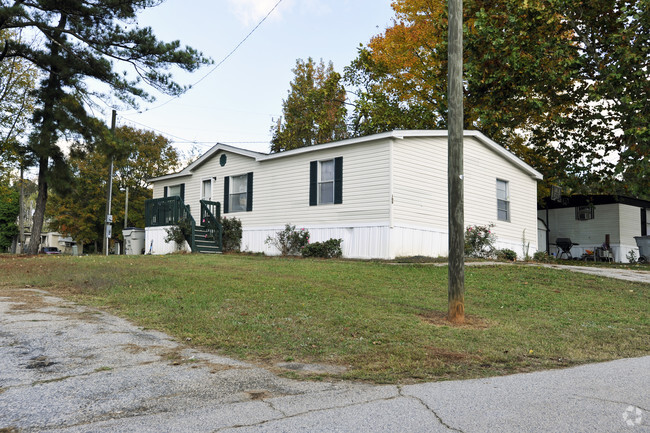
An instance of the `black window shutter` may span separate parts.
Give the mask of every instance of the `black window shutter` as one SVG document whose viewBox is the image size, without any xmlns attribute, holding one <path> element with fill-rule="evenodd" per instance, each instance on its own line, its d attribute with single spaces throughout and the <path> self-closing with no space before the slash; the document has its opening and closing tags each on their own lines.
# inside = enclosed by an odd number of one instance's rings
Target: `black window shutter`
<svg viewBox="0 0 650 433">
<path fill-rule="evenodd" d="M 343 169 L 343 157 L 336 157 L 334 163 L 334 204 L 342 204 L 342 195 L 343 187 L 342 189 Z"/>
<path fill-rule="evenodd" d="M 168 188 L 166 185 L 164 188 L 164 193 L 163 197 L 166 197 L 164 198 L 168 197 Z"/>
<path fill-rule="evenodd" d="M 223 210 L 224 214 L 229 212 L 229 177 L 225 175 L 224 180 L 224 199 Z"/>
<path fill-rule="evenodd" d="M 186 184 L 180 184 L 180 197 L 182 201 L 184 201 L 185 185 Z"/>
<path fill-rule="evenodd" d="M 310 175 L 309 198 L 309 205 L 313 206 L 317 205 L 318 195 L 318 183 L 317 179 L 318 169 L 318 161 L 310 161 Z"/>
<path fill-rule="evenodd" d="M 248 174 L 247 172 L 247 192 L 246 211 L 252 211 L 253 209 L 253 172 L 249 172 Z"/>
</svg>

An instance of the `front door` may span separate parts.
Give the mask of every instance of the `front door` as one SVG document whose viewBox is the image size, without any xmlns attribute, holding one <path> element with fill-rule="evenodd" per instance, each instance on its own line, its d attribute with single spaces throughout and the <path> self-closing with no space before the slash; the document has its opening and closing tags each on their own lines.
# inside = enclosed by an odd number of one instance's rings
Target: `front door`
<svg viewBox="0 0 650 433">
<path fill-rule="evenodd" d="M 211 179 L 207 179 L 202 181 L 202 200 L 211 201 L 212 197 L 212 181 Z"/>
</svg>

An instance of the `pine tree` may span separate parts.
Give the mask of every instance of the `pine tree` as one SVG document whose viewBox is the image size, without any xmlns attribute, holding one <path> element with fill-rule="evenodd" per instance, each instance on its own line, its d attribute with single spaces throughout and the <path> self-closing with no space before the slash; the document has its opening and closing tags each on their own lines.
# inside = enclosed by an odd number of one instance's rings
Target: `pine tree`
<svg viewBox="0 0 650 433">
<path fill-rule="evenodd" d="M 152 100 L 150 96 L 142 87 L 143 83 L 169 95 L 178 95 L 186 89 L 174 82 L 168 68 L 175 66 L 191 72 L 210 61 L 192 47 L 181 48 L 178 41 L 167 43 L 158 41 L 151 28 L 138 28 L 136 19 L 139 11 L 160 3 L 156 0 L 73 0 L 62 2 L 39 0 L 25 2 L 16 0 L 10 4 L 3 2 L 0 8 L 0 29 L 27 29 L 42 36 L 40 44 L 30 45 L 21 40 L 5 39 L 0 57 L 2 63 L 12 58 L 23 58 L 43 73 L 44 77 L 37 86 L 36 96 L 38 102 L 32 119 L 33 129 L 29 142 L 30 149 L 36 158 L 39 189 L 34 217 L 31 240 L 28 251 L 33 254 L 37 253 L 45 212 L 49 186 L 64 192 L 70 185 L 71 173 L 65 157 L 57 142 L 64 135 L 69 139 L 82 137 L 86 143 L 98 143 L 108 136 L 105 125 L 90 116 L 87 109 L 91 96 L 104 96 L 92 91 L 88 84 L 93 81 L 111 89 L 112 93 L 122 101 L 134 107 L 139 99 Z M 132 67 L 137 77 L 131 78 L 116 67 L 116 63 Z"/>
<path fill-rule="evenodd" d="M 295 75 L 287 99 L 283 101 L 283 115 L 272 128 L 273 135 L 272 142 L 272 152 L 276 152 L 339 140 L 347 137 L 347 133 L 345 101 L 345 90 L 341 83 L 341 75 L 335 72 L 331 62 L 326 66 L 322 60 L 316 65 L 311 57 L 305 62 L 299 58 L 293 71 Z"/>
</svg>

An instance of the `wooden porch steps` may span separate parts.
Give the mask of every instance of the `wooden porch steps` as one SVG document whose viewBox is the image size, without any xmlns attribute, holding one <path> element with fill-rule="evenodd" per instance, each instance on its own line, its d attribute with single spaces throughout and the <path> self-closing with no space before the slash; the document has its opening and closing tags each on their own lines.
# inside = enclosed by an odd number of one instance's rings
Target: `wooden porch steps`
<svg viewBox="0 0 650 433">
<path fill-rule="evenodd" d="M 222 251 L 218 248 L 215 241 L 208 231 L 205 226 L 195 226 L 195 244 L 198 252 L 206 254 L 221 254 Z"/>
</svg>

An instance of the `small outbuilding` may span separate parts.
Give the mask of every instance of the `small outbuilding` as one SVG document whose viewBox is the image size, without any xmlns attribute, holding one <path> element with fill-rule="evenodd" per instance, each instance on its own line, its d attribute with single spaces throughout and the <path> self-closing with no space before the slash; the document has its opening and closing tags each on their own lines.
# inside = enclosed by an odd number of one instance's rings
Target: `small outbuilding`
<svg viewBox="0 0 650 433">
<path fill-rule="evenodd" d="M 341 238 L 344 257 L 389 259 L 401 256 L 444 256 L 448 255 L 447 131 L 427 130 L 410 130 L 384 133 L 270 154 L 254 152 L 223 144 L 217 144 L 182 171 L 152 179 L 154 199 L 147 204 L 146 249 L 155 254 L 170 252 L 176 248 L 165 243 L 165 227 L 184 214 L 196 223 L 197 240 L 210 237 L 202 227 L 217 213 L 241 219 L 243 229 L 242 250 L 278 254 L 264 241 L 288 224 L 309 230 L 312 241 Z M 537 249 L 537 182 L 543 175 L 478 131 L 464 131 L 464 148 L 465 226 L 494 224 L 498 247 L 513 249 L 520 257 L 526 252 L 532 255 Z"/>
<path fill-rule="evenodd" d="M 589 251 L 594 252 L 603 247 L 609 239 L 609 248 L 615 262 L 628 262 L 628 254 L 634 250 L 635 257 L 639 257 L 635 236 L 647 236 L 650 228 L 650 201 L 632 198 L 619 195 L 575 195 L 567 197 L 563 196 L 558 201 L 548 200 L 538 207 L 540 249 L 545 250 L 552 255 L 557 255 L 561 252 L 555 244 L 558 238 L 570 239 L 576 245 L 572 246 L 570 252 L 573 257 L 581 257 Z"/>
</svg>

